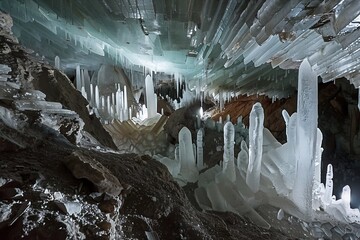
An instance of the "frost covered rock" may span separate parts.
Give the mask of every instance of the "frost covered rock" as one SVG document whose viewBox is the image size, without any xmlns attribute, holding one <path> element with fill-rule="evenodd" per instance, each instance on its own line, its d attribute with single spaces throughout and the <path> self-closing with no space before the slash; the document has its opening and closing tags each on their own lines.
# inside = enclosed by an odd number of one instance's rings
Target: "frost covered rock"
<svg viewBox="0 0 360 240">
<path fill-rule="evenodd" d="M 99 192 L 105 192 L 113 196 L 117 196 L 122 192 L 123 188 L 118 179 L 106 168 L 102 164 L 98 162 L 89 155 L 80 151 L 76 151 L 66 158 L 65 158 L 64 162 L 67 167 L 72 173 L 75 177 L 80 179 L 84 178 L 88 180 L 93 183 Z"/>
</svg>

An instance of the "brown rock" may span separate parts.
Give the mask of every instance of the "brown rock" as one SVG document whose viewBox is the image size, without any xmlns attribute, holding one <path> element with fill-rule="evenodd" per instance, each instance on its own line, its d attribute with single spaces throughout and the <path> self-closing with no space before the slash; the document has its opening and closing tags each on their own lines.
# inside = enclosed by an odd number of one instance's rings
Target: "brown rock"
<svg viewBox="0 0 360 240">
<path fill-rule="evenodd" d="M 105 231 L 109 231 L 111 228 L 111 223 L 110 223 L 106 221 L 103 221 L 97 224 L 99 228 Z"/>
<path fill-rule="evenodd" d="M 114 196 L 118 196 L 121 192 L 123 188 L 118 179 L 104 166 L 89 155 L 84 153 L 80 151 L 75 151 L 69 156 L 65 158 L 64 162 L 67 167 L 72 173 L 75 177 L 79 179 L 83 178 L 88 180 L 93 183 L 99 192 L 104 192 L 110 195 Z"/>
<path fill-rule="evenodd" d="M 116 200 L 112 199 L 108 200 L 106 200 L 102 201 L 99 205 L 99 208 L 102 212 L 107 213 L 113 213 L 115 209 L 115 205 L 117 204 Z"/>
<path fill-rule="evenodd" d="M 18 144 L 14 142 L 7 139 L 3 138 L 0 137 L 0 152 L 12 152 L 17 151 L 21 149 L 23 149 L 23 147 L 18 145 Z"/>
</svg>

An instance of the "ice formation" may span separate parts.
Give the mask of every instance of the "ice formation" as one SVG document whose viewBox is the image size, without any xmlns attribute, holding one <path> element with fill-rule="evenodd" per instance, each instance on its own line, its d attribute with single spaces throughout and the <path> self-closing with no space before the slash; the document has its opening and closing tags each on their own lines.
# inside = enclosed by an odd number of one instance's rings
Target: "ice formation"
<svg viewBox="0 0 360 240">
<path fill-rule="evenodd" d="M 203 145 L 203 130 L 201 129 L 199 129 L 197 133 L 197 150 L 196 152 L 197 156 L 196 161 L 197 167 L 199 171 L 203 169 L 204 167 Z"/>
<path fill-rule="evenodd" d="M 227 176 L 232 183 L 236 180 L 235 167 L 234 156 L 235 130 L 233 125 L 229 120 L 224 126 L 224 145 L 223 164 L 223 168 L 224 172 L 226 172 Z"/>
<path fill-rule="evenodd" d="M 261 162 L 262 158 L 263 134 L 263 130 L 264 114 L 263 109 L 260 103 L 257 103 L 253 105 L 250 115 L 249 138 L 249 161 L 247 173 L 246 178 L 246 183 L 255 194 L 259 189 L 260 182 Z"/>
<path fill-rule="evenodd" d="M 61 64 L 60 59 L 57 55 L 55 58 L 55 68 L 59 69 L 60 71 L 61 67 Z"/>
<path fill-rule="evenodd" d="M 180 177 L 188 182 L 196 182 L 198 179 L 198 174 L 199 174 L 196 166 L 194 150 L 193 146 L 191 133 L 189 129 L 185 127 L 184 127 L 180 130 L 179 135 L 179 152 L 180 170 L 180 174 L 179 172 Z"/>
<path fill-rule="evenodd" d="M 328 165 L 325 184 L 321 183 L 320 175 L 321 155 L 322 151 L 321 146 L 322 136 L 321 132 L 317 127 L 317 77 L 307 60 L 303 60 L 299 71 L 298 112 L 290 115 L 284 110 L 283 115 L 286 126 L 287 143 L 281 144 L 273 137 L 269 130 L 263 127 L 264 115 L 260 104 L 256 103 L 253 107 L 250 116 L 249 141 L 249 149 L 244 141 L 241 141 L 241 149 L 235 162 L 233 158 L 232 137 L 233 128 L 230 122 L 226 123 L 224 129 L 224 156 L 222 169 L 217 165 L 200 174 L 198 183 L 198 187 L 195 191 L 195 196 L 201 208 L 222 211 L 230 211 L 240 214 L 248 213 L 260 225 L 266 227 L 267 223 L 258 215 L 254 209 L 265 202 L 281 209 L 278 213 L 278 218 L 282 219 L 285 212 L 305 220 L 314 221 L 328 221 L 332 219 L 345 223 L 360 223 L 360 214 L 359 209 L 350 209 L 350 186 L 344 186 L 341 199 L 337 200 L 333 195 L 333 172 L 332 165 Z"/>
<path fill-rule="evenodd" d="M 311 216 L 312 210 L 312 193 L 314 184 L 313 181 L 313 176 L 315 176 L 315 163 L 319 158 L 317 149 L 321 148 L 321 141 L 319 147 L 317 144 L 317 139 L 318 135 L 317 133 L 318 103 L 317 105 L 318 97 L 318 83 L 316 74 L 313 71 L 308 61 L 304 60 L 300 66 L 299 70 L 298 89 L 297 114 L 296 133 L 296 149 L 295 153 L 296 161 L 296 175 L 295 182 L 292 193 L 292 196 L 297 205 L 307 216 Z"/>
<path fill-rule="evenodd" d="M 152 78 L 150 75 L 147 75 L 145 79 L 146 98 L 146 102 L 148 111 L 148 117 L 151 118 L 155 116 L 157 112 L 157 96 L 154 92 L 154 86 Z"/>
</svg>

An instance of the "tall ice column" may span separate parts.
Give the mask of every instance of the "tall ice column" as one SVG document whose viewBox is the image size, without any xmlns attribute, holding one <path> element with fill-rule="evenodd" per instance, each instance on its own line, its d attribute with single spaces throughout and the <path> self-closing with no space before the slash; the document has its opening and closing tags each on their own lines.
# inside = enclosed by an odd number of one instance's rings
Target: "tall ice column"
<svg viewBox="0 0 360 240">
<path fill-rule="evenodd" d="M 260 179 L 261 165 L 263 145 L 263 132 L 264 112 L 262 107 L 260 103 L 255 103 L 252 108 L 250 115 L 249 136 L 249 161 L 248 168 L 246 176 L 246 182 L 249 187 L 254 193 L 258 191 L 260 186 Z"/>
<path fill-rule="evenodd" d="M 318 103 L 318 85 L 317 76 L 311 67 L 307 59 L 304 59 L 299 68 L 298 87 L 297 108 L 296 151 L 295 149 L 296 167 L 296 171 L 295 182 L 292 194 L 294 202 L 305 215 L 305 217 L 311 219 L 312 217 L 313 182 L 315 171 L 315 162 L 318 152 L 316 148 L 317 138 Z"/>
<path fill-rule="evenodd" d="M 197 133 L 197 167 L 199 171 L 203 169 L 204 168 L 203 159 L 203 134 L 202 129 L 199 129 Z"/>
<path fill-rule="evenodd" d="M 196 182 L 198 179 L 198 171 L 196 167 L 194 151 L 192 140 L 191 133 L 189 129 L 185 127 L 183 127 L 180 131 L 178 135 L 179 143 L 179 155 L 181 167 L 180 170 L 180 174 L 182 178 L 188 182 Z"/>
<path fill-rule="evenodd" d="M 224 126 L 224 144 L 223 165 L 223 170 L 225 174 L 226 172 L 226 176 L 230 181 L 235 182 L 236 178 L 235 168 L 234 155 L 234 145 L 235 131 L 234 126 L 229 120 Z"/>
<path fill-rule="evenodd" d="M 146 97 L 146 104 L 148 111 L 148 117 L 151 118 L 156 116 L 157 110 L 156 108 L 157 104 L 157 100 L 155 97 L 154 92 L 154 88 L 153 81 L 150 75 L 147 75 L 145 79 Z"/>
</svg>

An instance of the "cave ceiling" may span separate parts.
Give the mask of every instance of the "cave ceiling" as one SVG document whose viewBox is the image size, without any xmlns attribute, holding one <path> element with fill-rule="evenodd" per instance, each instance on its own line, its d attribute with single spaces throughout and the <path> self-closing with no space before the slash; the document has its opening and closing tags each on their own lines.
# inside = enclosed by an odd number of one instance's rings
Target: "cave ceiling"
<svg viewBox="0 0 360 240">
<path fill-rule="evenodd" d="M 53 64 L 55 56 L 59 56 L 64 70 L 69 72 L 75 69 L 77 65 L 90 70 L 97 70 L 101 64 L 118 64 L 128 71 L 146 72 L 148 70 L 174 75 L 182 75 L 189 85 L 190 89 L 197 87 L 205 91 L 216 91 L 220 89 L 239 93 L 258 94 L 281 97 L 288 95 L 296 89 L 297 70 L 302 60 L 307 58 L 315 71 L 324 82 L 332 81 L 338 78 L 345 77 L 358 88 L 360 84 L 359 60 L 360 12 L 360 0 L 257 0 L 251 1 L 229 0 L 220 1 L 214 0 L 0 0 L 0 9 L 7 12 L 12 16 L 14 23 L 13 31 L 21 43 Z"/>
</svg>

